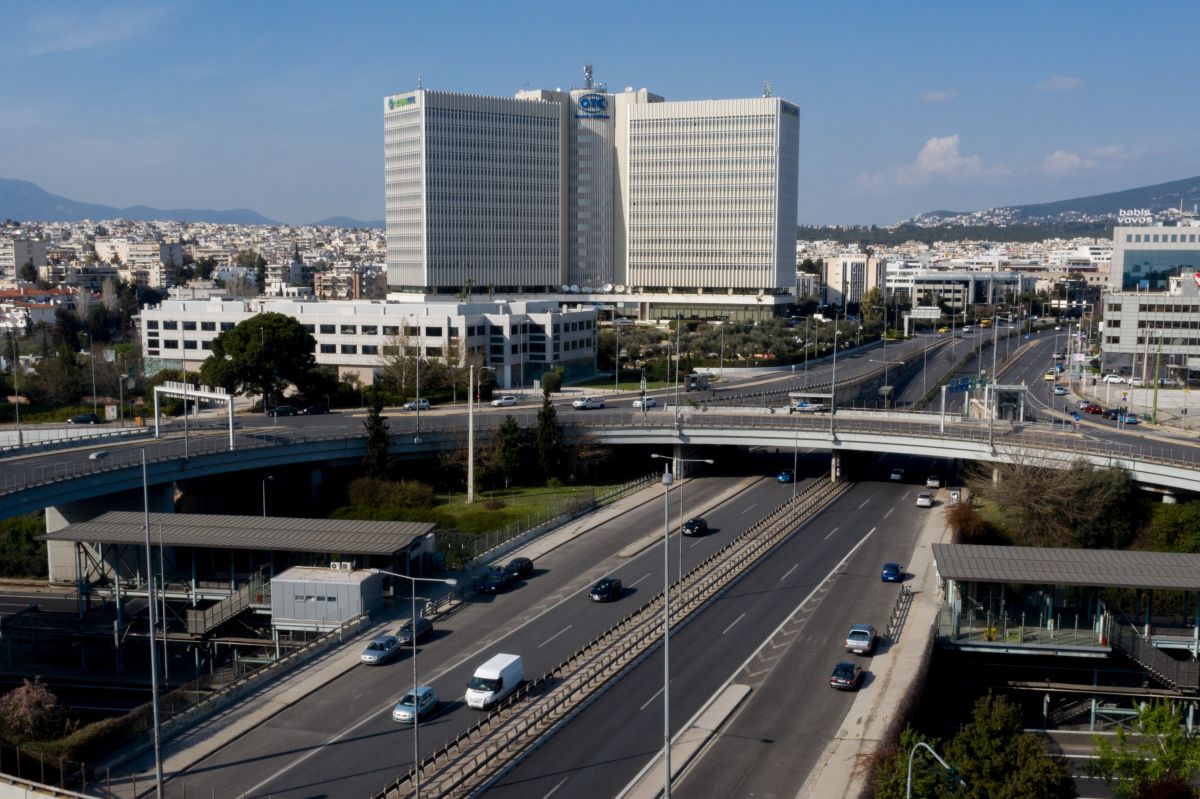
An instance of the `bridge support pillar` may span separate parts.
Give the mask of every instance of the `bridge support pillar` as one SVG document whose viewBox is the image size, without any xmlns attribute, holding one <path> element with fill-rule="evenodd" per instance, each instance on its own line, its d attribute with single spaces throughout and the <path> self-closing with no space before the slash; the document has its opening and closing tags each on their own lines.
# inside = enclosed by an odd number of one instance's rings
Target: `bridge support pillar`
<svg viewBox="0 0 1200 799">
<path fill-rule="evenodd" d="M 1000 482 L 1000 475 L 998 467 L 993 467 L 992 472 L 992 480 L 993 484 L 998 485 Z"/>
<path fill-rule="evenodd" d="M 673 458 L 672 469 L 676 479 L 681 479 L 685 477 L 687 468 L 684 461 L 685 453 L 685 448 L 683 444 L 675 444 L 673 447 Z"/>
<path fill-rule="evenodd" d="M 1162 504 L 1176 504 L 1178 500 L 1175 494 L 1170 491 L 1164 491 L 1162 495 Z"/>
<path fill-rule="evenodd" d="M 106 512 L 114 510 L 143 511 L 143 495 L 141 489 L 85 500 L 45 508 L 45 528 L 47 533 L 55 533 L 73 523 L 88 521 Z M 98 577 L 86 564 L 89 559 L 77 559 L 76 543 L 68 541 L 47 541 L 48 576 L 51 583 L 75 583 L 81 579 L 92 580 Z M 174 512 L 174 484 L 158 485 L 149 488 L 149 505 L 152 512 Z M 104 553 L 120 559 L 122 547 L 113 547 Z M 79 546 L 91 548 L 87 542 L 79 542 Z M 93 557 L 98 559 L 100 555 L 98 550 Z M 81 575 L 80 571 L 89 572 Z"/>
<path fill-rule="evenodd" d="M 842 459 L 841 454 L 836 452 L 831 454 L 831 468 L 830 477 L 832 483 L 839 483 L 842 478 Z"/>
</svg>

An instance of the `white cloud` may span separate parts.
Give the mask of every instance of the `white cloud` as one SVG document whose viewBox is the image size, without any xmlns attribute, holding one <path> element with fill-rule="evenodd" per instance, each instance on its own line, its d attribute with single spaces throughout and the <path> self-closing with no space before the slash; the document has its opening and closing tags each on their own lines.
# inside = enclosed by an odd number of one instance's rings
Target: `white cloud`
<svg viewBox="0 0 1200 799">
<path fill-rule="evenodd" d="M 1041 164 L 1041 170 L 1045 173 L 1055 175 L 1067 174 L 1095 166 L 1097 162 L 1092 159 L 1083 157 L 1077 154 L 1059 149 L 1044 158 Z"/>
<path fill-rule="evenodd" d="M 933 103 L 946 102 L 957 98 L 957 90 L 953 88 L 947 89 L 931 89 L 924 91 L 919 94 L 919 98 L 922 102 L 929 103 Z"/>
<path fill-rule="evenodd" d="M 926 141 L 913 163 L 891 167 L 880 173 L 863 173 L 855 180 L 858 186 L 869 189 L 879 189 L 886 185 L 905 186 L 923 185 L 933 180 L 953 181 L 968 177 L 980 177 L 1007 174 L 1008 170 L 998 165 L 986 165 L 979 155 L 965 155 L 959 152 L 959 136 L 954 134 L 943 137 L 932 137 Z"/>
<path fill-rule="evenodd" d="M 120 5 L 109 7 L 94 7 L 78 13 L 58 12 L 44 14 L 31 20 L 27 37 L 31 44 L 26 54 L 34 55 L 85 50 L 134 39 L 148 32 L 172 9 L 165 5 Z"/>
<path fill-rule="evenodd" d="M 1123 161 L 1132 159 L 1136 157 L 1141 153 L 1132 153 L 1123 144 L 1117 144 L 1094 148 L 1090 154 L 1093 158 L 1109 161 Z"/>
<path fill-rule="evenodd" d="M 1082 88 L 1083 82 L 1081 78 L 1070 76 L 1052 76 L 1034 85 L 1034 90 L 1045 92 L 1074 91 Z"/>
</svg>

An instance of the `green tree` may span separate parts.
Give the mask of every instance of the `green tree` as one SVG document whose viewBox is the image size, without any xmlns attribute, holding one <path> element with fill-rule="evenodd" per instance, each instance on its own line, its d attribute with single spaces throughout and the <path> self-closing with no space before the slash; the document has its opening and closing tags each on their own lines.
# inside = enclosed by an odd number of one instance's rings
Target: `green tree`
<svg viewBox="0 0 1200 799">
<path fill-rule="evenodd" d="M 315 364 L 315 340 L 298 320 L 284 314 L 270 312 L 258 314 L 219 335 L 212 341 L 212 355 L 202 363 L 200 373 L 204 382 L 244 394 L 257 393 L 277 398 L 288 384 L 303 385 Z"/>
<path fill-rule="evenodd" d="M 562 387 L 562 373 L 557 370 L 544 372 L 540 378 L 540 383 L 542 391 L 549 394 L 560 392 Z"/>
<path fill-rule="evenodd" d="M 1189 734 L 1169 702 L 1162 701 L 1141 706 L 1133 730 L 1120 727 L 1113 738 L 1096 736 L 1097 756 L 1092 766 L 1093 774 L 1105 780 L 1119 799 L 1194 797 L 1200 796 L 1192 784 L 1200 779 L 1200 736 Z"/>
<path fill-rule="evenodd" d="M 28 261 L 19 268 L 17 272 L 17 276 L 20 280 L 31 283 L 36 283 L 38 279 L 38 271 L 32 261 Z"/>
<path fill-rule="evenodd" d="M 563 447 L 561 429 L 558 423 L 556 410 L 550 399 L 550 393 L 543 388 L 543 403 L 538 415 L 538 425 L 534 432 L 534 444 L 540 465 L 547 479 L 558 477 L 563 457 Z"/>
<path fill-rule="evenodd" d="M 383 399 L 381 392 L 372 390 L 370 397 L 371 404 L 364 425 L 366 432 L 366 452 L 363 463 L 364 470 L 367 476 L 378 479 L 384 479 L 391 470 L 394 462 L 388 450 L 391 441 L 388 419 L 382 415 Z"/>
<path fill-rule="evenodd" d="M 1151 512 L 1152 516 L 1146 530 L 1146 537 L 1150 547 L 1155 550 L 1191 553 L 1200 552 L 1200 502 L 1189 502 L 1180 504 L 1155 504 Z"/>
<path fill-rule="evenodd" d="M 882 323 L 884 306 L 886 301 L 883 291 L 878 287 L 874 287 L 865 292 L 860 302 L 860 314 L 865 324 L 871 328 Z"/>
<path fill-rule="evenodd" d="M 1076 796 L 1073 779 L 1061 764 L 1049 756 L 1040 740 L 1032 734 L 1024 732 L 1019 708 L 1006 698 L 989 694 L 976 702 L 971 720 L 945 747 L 945 760 L 959 769 L 964 785 L 953 795 L 981 799 L 1054 799 Z"/>
<path fill-rule="evenodd" d="M 526 444 L 523 432 L 514 417 L 508 415 L 498 428 L 492 444 L 484 456 L 482 466 L 483 476 L 498 482 L 502 481 L 505 486 L 509 485 L 513 476 L 517 474 L 523 461 Z"/>
<path fill-rule="evenodd" d="M 54 739 L 67 731 L 68 717 L 66 709 L 51 690 L 42 682 L 39 676 L 32 681 L 25 679 L 23 684 L 0 697 L 0 723 L 6 738 L 11 741 L 44 740 Z"/>
<path fill-rule="evenodd" d="M 909 757 L 914 745 L 925 743 L 936 749 L 939 745 L 936 739 L 927 738 L 906 725 L 897 743 L 887 748 L 880 754 L 874 776 L 874 799 L 906 799 Z M 913 759 L 913 795 L 923 797 L 937 797 L 944 786 L 944 772 L 939 764 L 930 765 L 931 758 L 925 752 L 918 752 Z"/>
</svg>

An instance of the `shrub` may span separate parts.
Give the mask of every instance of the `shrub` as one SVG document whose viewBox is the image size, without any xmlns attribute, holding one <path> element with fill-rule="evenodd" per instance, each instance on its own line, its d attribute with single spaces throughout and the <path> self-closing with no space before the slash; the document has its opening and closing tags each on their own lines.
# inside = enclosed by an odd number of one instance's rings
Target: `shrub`
<svg viewBox="0 0 1200 799">
<path fill-rule="evenodd" d="M 25 679 L 23 684 L 0 697 L 0 721 L 5 737 L 12 741 L 43 740 L 56 738 L 68 730 L 67 710 L 49 688 L 41 680 L 39 676 L 32 681 Z"/>
</svg>

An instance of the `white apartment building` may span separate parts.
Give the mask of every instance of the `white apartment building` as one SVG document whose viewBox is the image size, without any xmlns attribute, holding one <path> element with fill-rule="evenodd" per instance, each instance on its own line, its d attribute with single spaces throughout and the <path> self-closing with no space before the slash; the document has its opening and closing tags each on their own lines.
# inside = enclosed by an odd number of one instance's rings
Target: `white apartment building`
<svg viewBox="0 0 1200 799">
<path fill-rule="evenodd" d="M 37 267 L 41 267 L 47 264 L 47 244 L 46 240 L 31 239 L 23 237 L 0 237 L 0 279 L 16 281 L 18 268 L 30 263 Z"/>
<path fill-rule="evenodd" d="M 1104 372 L 1114 372 L 1152 382 L 1157 368 L 1159 378 L 1185 379 L 1192 373 L 1200 370 L 1200 271 L 1190 271 L 1168 277 L 1168 290 L 1155 292 L 1137 291 L 1110 292 L 1103 297 L 1102 366 Z"/>
<path fill-rule="evenodd" d="M 882 273 L 880 261 L 863 253 L 845 253 L 825 260 L 824 302 L 845 308 L 846 303 L 860 303 L 868 290 L 882 286 Z"/>
<path fill-rule="evenodd" d="M 592 81 L 589 68 L 583 89 L 530 90 L 509 99 L 419 89 L 384 100 L 388 286 L 414 296 L 494 289 L 508 293 L 562 295 L 562 301 L 590 301 L 633 306 L 642 318 L 670 315 L 669 306 L 686 306 L 699 315 L 729 313 L 700 295 L 723 294 L 723 305 L 759 305 L 760 312 L 789 301 L 794 285 L 799 126 L 799 107 L 778 98 L 668 102 L 644 89 L 610 92 Z"/>
<path fill-rule="evenodd" d="M 933 305 L 939 303 L 955 311 L 964 311 L 976 305 L 994 306 L 1019 295 L 1035 286 L 1035 278 L 1015 272 L 982 272 L 970 270 L 947 270 L 905 267 L 899 262 L 888 262 L 884 277 L 886 298 L 890 301 L 899 294 L 914 305 Z"/>
<path fill-rule="evenodd" d="M 131 241 L 123 238 L 97 237 L 94 243 L 96 255 L 100 260 L 112 263 L 116 258 L 120 278 L 132 284 L 157 289 L 166 289 L 175 284 L 176 268 L 182 265 L 183 248 L 180 243 L 142 242 Z"/>
<path fill-rule="evenodd" d="M 266 299 L 236 300 L 214 294 L 205 299 L 174 298 L 144 309 L 138 318 L 143 350 L 151 366 L 196 369 L 211 353 L 213 338 L 261 312 L 277 312 L 296 318 L 316 340 L 316 363 L 336 367 L 340 377 L 356 376 L 370 385 L 390 347 L 405 346 L 411 354 L 461 364 L 471 356 L 495 370 L 500 387 L 528 386 L 546 370 L 562 368 L 568 379 L 593 372 L 596 354 L 597 312 L 593 307 L 561 309 L 556 301 L 481 301 L 468 303 L 351 301 L 316 302 L 297 299 Z"/>
</svg>

